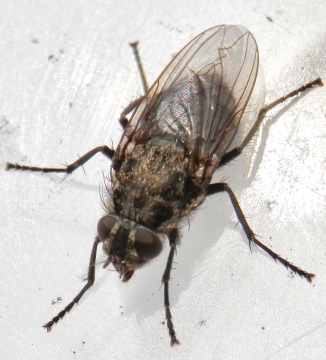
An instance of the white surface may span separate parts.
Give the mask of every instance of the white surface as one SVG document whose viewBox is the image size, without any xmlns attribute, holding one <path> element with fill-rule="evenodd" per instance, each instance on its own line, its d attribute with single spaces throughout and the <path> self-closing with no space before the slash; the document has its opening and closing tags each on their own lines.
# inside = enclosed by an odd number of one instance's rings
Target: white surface
<svg viewBox="0 0 326 360">
<path fill-rule="evenodd" d="M 201 31 L 218 24 L 228 23 L 241 24 L 251 30 L 257 40 L 265 76 L 268 102 L 319 76 L 326 78 L 325 61 L 326 46 L 325 35 L 326 9 L 323 1 L 275 1 L 264 4 L 260 1 L 121 1 L 14 1 L 2 3 L 0 17 L 0 202 L 1 274 L 0 320 L 0 358 L 5 359 L 269 359 L 322 359 L 326 352 L 325 332 L 326 318 L 326 224 L 326 163 L 325 88 L 315 90 L 296 101 L 263 126 L 264 130 L 250 180 L 242 179 L 240 160 L 216 175 L 217 181 L 226 175 L 255 231 L 268 246 L 303 268 L 316 274 L 313 284 L 292 276 L 286 269 L 256 252 L 251 256 L 226 195 L 219 195 L 208 199 L 184 233 L 183 243 L 178 251 L 171 289 L 173 319 L 181 345 L 171 348 L 164 320 L 163 297 L 160 281 L 165 264 L 166 250 L 157 260 L 136 274 L 129 284 L 121 284 L 116 273 L 98 268 L 95 286 L 49 335 L 40 327 L 59 311 L 79 290 L 86 275 L 88 260 L 98 220 L 102 213 L 98 190 L 102 177 L 109 170 L 109 162 L 99 155 L 85 166 L 86 176 L 81 169 L 63 182 L 60 176 L 4 172 L 5 161 L 49 166 L 72 161 L 94 147 L 103 143 L 116 145 L 121 133 L 117 120 L 122 109 L 141 92 L 141 85 L 128 41 L 140 40 L 144 66 L 151 83 L 177 50 Z M 63 300 L 52 305 L 59 296 Z"/>
</svg>

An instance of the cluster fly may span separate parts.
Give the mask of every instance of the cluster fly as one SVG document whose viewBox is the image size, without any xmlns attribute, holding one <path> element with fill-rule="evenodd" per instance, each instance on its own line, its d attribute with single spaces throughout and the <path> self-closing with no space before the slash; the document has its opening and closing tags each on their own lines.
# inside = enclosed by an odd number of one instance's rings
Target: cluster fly
<svg viewBox="0 0 326 360">
<path fill-rule="evenodd" d="M 167 326 L 172 345 L 179 344 L 172 320 L 169 297 L 169 280 L 176 248 L 180 241 L 180 229 L 185 220 L 202 204 L 207 196 L 226 191 L 230 199 L 237 217 L 251 245 L 256 245 L 291 271 L 311 282 L 314 275 L 301 269 L 278 255 L 257 239 L 250 227 L 233 192 L 227 183 L 210 183 L 215 170 L 239 156 L 258 130 L 267 112 L 288 99 L 316 86 L 323 86 L 322 80 L 318 78 L 263 107 L 249 130 L 238 144 L 243 115 L 254 88 L 258 72 L 259 58 L 257 44 L 252 34 L 240 25 L 219 25 L 202 32 L 181 49 L 169 63 L 150 88 L 143 79 L 145 94 L 130 104 L 120 117 L 123 133 L 116 149 L 103 145 L 93 149 L 68 166 L 61 168 L 46 168 L 7 163 L 7 170 L 22 170 L 46 173 L 50 172 L 70 174 L 83 165 L 97 153 L 101 153 L 111 160 L 110 180 L 105 201 L 105 215 L 98 221 L 97 232 L 92 249 L 89 264 L 87 282 L 74 299 L 50 321 L 43 326 L 49 331 L 74 306 L 94 283 L 97 247 L 100 243 L 107 257 L 104 266 L 113 265 L 123 282 L 128 282 L 136 270 L 160 254 L 164 236 L 169 240 L 170 249 L 162 279 Z M 132 44 L 137 58 L 139 60 L 136 44 Z M 140 60 L 138 65 L 143 75 Z M 129 121 L 126 115 L 132 112 Z"/>
</svg>

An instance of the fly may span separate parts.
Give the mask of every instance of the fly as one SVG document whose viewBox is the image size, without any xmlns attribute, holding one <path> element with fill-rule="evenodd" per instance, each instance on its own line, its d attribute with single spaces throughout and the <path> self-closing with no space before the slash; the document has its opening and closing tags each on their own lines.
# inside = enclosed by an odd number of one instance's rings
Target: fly
<svg viewBox="0 0 326 360">
<path fill-rule="evenodd" d="M 230 199 L 237 217 L 251 245 L 256 245 L 291 271 L 311 282 L 314 275 L 303 270 L 281 257 L 258 240 L 248 224 L 235 195 L 227 183 L 211 183 L 212 176 L 217 169 L 239 156 L 254 136 L 268 111 L 287 100 L 309 89 L 323 85 L 320 77 L 262 108 L 253 124 L 239 144 L 239 136 L 245 110 L 254 88 L 258 72 L 259 58 L 257 44 L 252 34 L 240 25 L 220 25 L 202 32 L 178 52 L 149 89 L 143 80 L 145 95 L 130 104 L 121 116 L 120 121 L 124 131 L 116 150 L 105 145 L 96 147 L 65 168 L 43 168 L 7 163 L 6 169 L 26 170 L 45 173 L 50 172 L 70 174 L 83 165 L 97 153 L 101 153 L 111 160 L 110 180 L 105 201 L 105 215 L 98 221 L 97 232 L 92 249 L 89 264 L 87 282 L 74 299 L 50 321 L 43 326 L 49 331 L 74 306 L 94 283 L 97 247 L 101 244 L 107 257 L 104 267 L 113 264 L 123 282 L 129 281 L 135 271 L 159 255 L 162 249 L 163 238 L 167 238 L 170 246 L 169 254 L 163 276 L 165 316 L 172 345 L 179 344 L 172 320 L 169 298 L 169 280 L 176 248 L 180 241 L 180 229 L 185 220 L 208 196 L 225 191 Z M 136 44 L 132 44 L 137 59 L 138 55 Z M 137 65 L 144 74 L 139 60 Z M 125 116 L 132 111 L 130 119 Z"/>
</svg>

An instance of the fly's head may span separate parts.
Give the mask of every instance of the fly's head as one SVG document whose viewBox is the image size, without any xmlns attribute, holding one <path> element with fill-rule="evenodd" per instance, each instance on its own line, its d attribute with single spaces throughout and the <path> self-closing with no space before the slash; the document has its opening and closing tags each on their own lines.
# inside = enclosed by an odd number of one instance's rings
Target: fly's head
<svg viewBox="0 0 326 360">
<path fill-rule="evenodd" d="M 138 224 L 136 222 L 113 215 L 106 215 L 100 219 L 97 226 L 98 237 L 103 243 L 103 250 L 109 256 L 104 266 L 105 267 L 112 263 L 117 271 L 118 271 L 123 282 L 127 282 L 132 276 L 135 270 L 136 270 L 151 260 L 158 256 L 162 249 L 162 242 L 158 235 L 149 229 Z"/>
</svg>

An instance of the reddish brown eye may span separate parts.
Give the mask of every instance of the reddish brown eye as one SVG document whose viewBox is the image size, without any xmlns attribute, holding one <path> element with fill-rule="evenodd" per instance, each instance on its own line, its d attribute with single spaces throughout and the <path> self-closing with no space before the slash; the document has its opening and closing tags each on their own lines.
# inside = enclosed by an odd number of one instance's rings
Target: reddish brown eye
<svg viewBox="0 0 326 360">
<path fill-rule="evenodd" d="M 103 243 L 108 237 L 113 227 L 116 223 L 117 222 L 117 218 L 116 217 L 109 215 L 107 215 L 103 217 L 98 221 L 97 230 L 98 236 Z"/>
<path fill-rule="evenodd" d="M 158 236 L 154 233 L 146 229 L 142 228 L 137 228 L 135 234 L 135 242 L 134 246 L 140 259 L 144 261 L 148 261 L 153 259 L 158 256 L 162 249 L 162 243 Z"/>
</svg>

